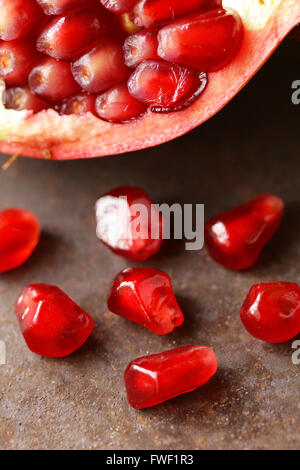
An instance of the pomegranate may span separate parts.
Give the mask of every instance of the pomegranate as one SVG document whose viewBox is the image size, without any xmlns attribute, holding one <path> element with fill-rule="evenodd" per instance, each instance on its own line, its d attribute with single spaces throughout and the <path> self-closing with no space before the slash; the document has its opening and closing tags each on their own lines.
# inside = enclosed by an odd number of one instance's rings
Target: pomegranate
<svg viewBox="0 0 300 470">
<path fill-rule="evenodd" d="M 145 261 L 159 251 L 162 245 L 163 225 L 162 215 L 157 211 L 148 195 L 141 188 L 133 187 L 121 187 L 113 190 L 99 198 L 95 206 L 96 211 L 97 227 L 96 233 L 99 240 L 109 247 L 112 252 L 130 260 L 140 262 Z"/>
<path fill-rule="evenodd" d="M 0 54 L 0 92 L 15 87 L 22 89 L 26 98 L 21 106 L 18 99 L 7 99 L 14 91 L 5 92 L 6 106 L 0 104 L 0 151 L 38 157 L 61 159 L 81 158 L 119 153 L 159 144 L 183 134 L 208 119 L 224 106 L 248 81 L 276 48 L 281 41 L 300 20 L 300 5 L 298 0 L 271 0 L 267 2 L 255 2 L 248 0 L 140 0 L 0 0 L 0 36 L 2 40 Z M 64 100 L 70 100 L 68 106 Z"/>
<path fill-rule="evenodd" d="M 138 358 L 132 361 L 128 366 L 125 372 L 124 377 L 128 401 L 133 408 L 140 409 L 154 406 L 181 394 L 192 391 L 209 381 L 216 372 L 218 365 L 217 357 L 211 348 L 204 346 L 192 345 L 194 346 L 185 346 L 160 353 Z"/>
<path fill-rule="evenodd" d="M 275 343 L 279 343 L 287 341 L 298 335 L 300 331 L 300 288 L 298 284 L 289 282 L 267 282 L 252 286 L 241 308 L 241 319 L 247 331 L 254 337 L 266 342 Z"/>
<path fill-rule="evenodd" d="M 136 267 L 126 269 L 119 273 L 115 279 L 112 286 L 108 301 L 108 308 L 113 312 L 127 319 L 135 322 L 153 332 L 161 335 L 169 333 L 184 322 L 184 317 L 175 297 L 172 289 L 170 277 L 165 273 L 153 268 L 140 268 Z"/>
<path fill-rule="evenodd" d="M 281 222 L 284 210 L 284 202 L 279 198 L 270 194 L 264 194 L 257 197 L 248 203 L 241 205 L 208 220 L 205 225 L 205 244 L 210 255 L 215 261 L 228 268 L 234 270 L 241 270 L 246 269 L 255 264 L 263 248 L 277 230 Z"/>
<path fill-rule="evenodd" d="M 23 264 L 31 255 L 39 241 L 41 229 L 40 223 L 35 215 L 28 210 L 15 208 L 11 208 L 0 211 L 0 273 L 6 272 Z"/>
<path fill-rule="evenodd" d="M 47 357 L 65 357 L 73 352 L 83 345 L 91 333 L 94 327 L 94 322 L 91 316 L 76 304 L 62 291 L 58 287 L 44 284 L 33 284 L 26 287 L 18 298 L 15 307 L 16 315 L 18 319 L 21 331 L 30 350 L 35 353 Z"/>
</svg>

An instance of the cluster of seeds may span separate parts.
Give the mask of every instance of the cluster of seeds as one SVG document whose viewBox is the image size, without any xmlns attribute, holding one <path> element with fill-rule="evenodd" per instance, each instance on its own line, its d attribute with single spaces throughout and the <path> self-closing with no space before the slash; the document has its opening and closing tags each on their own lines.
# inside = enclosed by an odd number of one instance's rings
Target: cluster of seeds
<svg viewBox="0 0 300 470">
<path fill-rule="evenodd" d="M 88 338 L 94 327 L 94 319 L 57 287 L 43 284 L 31 284 L 25 288 L 17 300 L 15 309 L 22 333 L 30 350 L 45 357 L 63 357 L 77 350 Z M 135 359 L 126 368 L 124 377 L 128 400 L 131 406 L 138 409 L 153 406 L 180 394 L 194 390 L 208 381 L 216 373 L 218 365 L 217 357 L 211 348 L 198 345 L 190 345 Z M 279 227 L 284 211 L 284 205 L 282 199 L 270 194 L 263 194 L 251 201 L 209 219 L 205 225 L 205 243 L 211 257 L 220 264 L 233 270 L 241 270 L 251 267 L 257 260 L 263 248 Z M 151 199 L 141 188 L 121 187 L 101 196 L 96 204 L 97 236 L 112 252 L 132 261 L 145 261 L 161 249 L 164 220 L 158 212 L 149 220 L 149 211 L 153 208 Z M 168 274 L 150 267 L 131 267 L 120 272 L 115 278 L 108 297 L 107 306 L 110 311 L 138 324 L 156 334 L 163 335 L 170 333 L 184 322 L 184 316 L 175 297 Z M 300 288 L 298 284 L 289 282 L 267 282 L 252 286 L 241 308 L 241 319 L 244 326 L 251 335 L 261 340 L 272 343 L 286 342 L 300 333 Z M 38 220 L 31 212 L 21 209 L 8 209 L 0 212 L 0 273 L 15 268 L 27 260 L 38 243 L 41 228 Z M 132 237 L 136 220 L 135 208 L 137 204 L 144 207 L 138 238 Z M 120 209 L 124 217 L 120 224 Z M 153 232 L 158 235 L 152 238 Z"/>
<path fill-rule="evenodd" d="M 222 69 L 234 58 L 241 46 L 243 35 L 243 27 L 240 17 L 235 11 L 223 8 L 220 0 L 126 0 L 0 0 L 0 78 L 5 81 L 6 89 L 4 99 L 7 108 L 18 110 L 28 109 L 36 112 L 53 107 L 61 114 L 79 114 L 90 112 L 105 120 L 113 122 L 126 122 L 136 118 L 149 109 L 153 112 L 167 112 L 176 111 L 188 106 L 199 97 L 206 87 L 208 80 L 207 74 Z"/>
</svg>

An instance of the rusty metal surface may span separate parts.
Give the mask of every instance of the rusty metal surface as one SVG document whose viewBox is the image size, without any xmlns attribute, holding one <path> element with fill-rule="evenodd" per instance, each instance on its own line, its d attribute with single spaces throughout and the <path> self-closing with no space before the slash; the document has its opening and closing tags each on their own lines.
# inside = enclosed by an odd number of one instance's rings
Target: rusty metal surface
<svg viewBox="0 0 300 470">
<path fill-rule="evenodd" d="M 7 364 L 0 366 L 0 448 L 5 449 L 231 449 L 300 448 L 299 366 L 292 364 L 291 342 L 281 345 L 268 345 L 253 339 L 244 331 L 239 318 L 239 308 L 251 284 L 261 281 L 276 280 L 300 281 L 300 216 L 299 109 L 291 104 L 291 82 L 299 77 L 299 65 L 292 60 L 299 51 L 297 43 L 287 42 L 244 92 L 220 114 L 199 129 L 180 139 L 158 148 L 119 157 L 63 163 L 20 159 L 6 172 L 0 174 L 0 206 L 24 206 L 36 212 L 43 225 L 43 236 L 35 253 L 23 267 L 0 277 L 0 340 L 5 341 L 7 349 Z M 182 242 L 167 242 L 162 252 L 147 264 L 170 272 L 175 291 L 186 317 L 185 325 L 167 337 L 159 337 L 108 312 L 106 299 L 111 280 L 128 263 L 112 254 L 96 240 L 93 206 L 98 196 L 110 189 L 125 184 L 143 186 L 156 202 L 205 203 L 207 217 L 267 190 L 283 197 L 287 204 L 287 212 L 282 227 L 265 250 L 257 266 L 245 273 L 232 273 L 215 264 L 204 251 L 186 253 Z M 25 346 L 13 312 L 13 302 L 24 286 L 32 282 L 56 283 L 95 318 L 95 330 L 85 346 L 68 358 L 53 361 L 33 355 Z M 209 383 L 197 391 L 144 411 L 134 411 L 126 402 L 122 377 L 126 364 L 135 357 L 194 342 L 212 346 L 219 357 L 219 372 Z"/>
</svg>

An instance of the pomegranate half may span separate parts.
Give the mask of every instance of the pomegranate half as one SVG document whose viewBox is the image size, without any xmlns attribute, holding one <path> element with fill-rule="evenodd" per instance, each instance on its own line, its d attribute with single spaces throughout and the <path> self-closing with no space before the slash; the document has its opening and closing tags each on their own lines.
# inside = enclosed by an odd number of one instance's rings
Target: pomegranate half
<svg viewBox="0 0 300 470">
<path fill-rule="evenodd" d="M 64 160 L 112 155 L 158 145 L 184 134 L 207 120 L 214 115 L 240 91 L 265 62 L 285 37 L 300 21 L 300 0 L 223 0 L 223 6 L 234 8 L 239 14 L 244 24 L 244 37 L 241 49 L 229 65 L 219 71 L 210 73 L 208 85 L 204 93 L 190 105 L 169 113 L 153 113 L 150 108 L 139 118 L 126 123 L 107 122 L 90 113 L 62 115 L 52 108 L 44 109 L 40 102 L 38 109 L 43 109 L 35 114 L 31 111 L 19 111 L 8 109 L 0 102 L 0 152 L 49 159 Z M 0 97 L 3 93 L 5 88 L 4 82 L 0 81 Z"/>
</svg>

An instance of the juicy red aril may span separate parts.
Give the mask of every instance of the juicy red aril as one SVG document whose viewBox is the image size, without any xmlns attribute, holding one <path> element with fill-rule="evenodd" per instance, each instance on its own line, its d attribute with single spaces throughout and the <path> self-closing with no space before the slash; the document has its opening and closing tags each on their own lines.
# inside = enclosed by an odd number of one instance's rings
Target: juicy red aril
<svg viewBox="0 0 300 470">
<path fill-rule="evenodd" d="M 162 335 L 172 332 L 174 328 L 179 326 L 185 321 L 181 310 L 177 302 L 172 289 L 170 277 L 165 273 L 156 269 L 150 268 L 136 268 L 126 269 L 119 274 L 113 284 L 108 301 L 108 307 L 110 311 L 136 323 L 146 328 L 154 333 Z"/>
<path fill-rule="evenodd" d="M 300 288 L 297 283 L 283 282 L 268 282 L 252 286 L 245 301 L 241 309 L 241 319 L 247 331 L 254 337 L 267 342 L 274 343 L 279 343 L 287 341 L 293 338 L 300 333 Z"/>
<path fill-rule="evenodd" d="M 211 257 L 219 263 L 230 269 L 236 270 L 240 270 L 248 268 L 256 262 L 263 248 L 275 232 L 279 226 L 283 215 L 284 205 L 282 200 L 275 196 L 268 194 L 264 194 L 251 201 L 210 219 L 205 223 L 205 241 L 207 249 Z"/>
<path fill-rule="evenodd" d="M 57 287 L 44 284 L 32 284 L 24 289 L 22 293 L 17 300 L 16 305 L 16 313 L 22 333 L 29 349 L 33 352 L 48 357 L 63 357 L 69 355 L 83 345 L 93 330 L 94 324 L 92 317 L 71 300 L 68 296 Z"/>
<path fill-rule="evenodd" d="M 176 64 L 171 64 L 161 61 L 152 61 L 148 60 L 141 63 L 136 69 L 130 77 L 128 81 L 128 87 L 129 91 L 133 97 L 147 106 L 153 111 L 160 112 L 165 112 L 177 110 L 188 105 L 200 95 L 204 90 L 207 84 L 207 78 L 205 74 Z"/>
<path fill-rule="evenodd" d="M 128 70 L 124 64 L 122 46 L 119 42 L 110 39 L 106 39 L 86 54 L 81 57 L 72 64 L 72 71 L 74 78 L 83 90 L 92 93 L 99 93 L 117 84 L 122 81 L 126 80 L 129 74 Z"/>
<path fill-rule="evenodd" d="M 33 68 L 29 76 L 29 85 L 32 92 L 48 100 L 56 102 L 61 100 L 77 92 L 79 88 L 77 84 L 74 80 L 71 73 L 70 64 L 66 62 L 58 61 L 52 58 L 46 58 L 42 63 Z"/>
<path fill-rule="evenodd" d="M 32 212 L 22 209 L 13 208 L 9 209 L 3 210 L 0 213 L 0 273 L 8 271 L 21 265 L 29 258 L 39 241 L 41 228 L 38 220 Z"/>
<path fill-rule="evenodd" d="M 234 58 L 241 46 L 243 35 L 243 27 L 240 16 L 233 10 L 229 9 L 217 9 L 203 13 L 197 13 L 185 18 L 181 18 L 167 25 L 160 30 L 158 34 L 158 40 L 159 44 L 158 51 L 159 56 L 169 62 L 174 62 L 199 69 L 208 72 L 215 72 L 225 67 Z"/>
<path fill-rule="evenodd" d="M 0 43 L 0 76 L 5 82 L 7 86 L 18 85 L 26 83 L 29 72 L 35 64 L 37 59 L 37 53 L 33 43 L 28 40 L 17 40 L 13 41 L 5 41 Z"/>
<path fill-rule="evenodd" d="M 138 358 L 132 361 L 128 366 L 124 375 L 128 401 L 133 408 L 140 409 L 154 406 L 181 394 L 193 391 L 208 381 L 216 373 L 218 365 L 216 356 L 213 350 L 208 347 L 195 345 L 193 346 L 186 346 L 156 354 Z"/>
<path fill-rule="evenodd" d="M 139 64 L 145 60 L 159 60 L 157 53 L 158 44 L 156 32 L 146 31 L 142 31 L 144 30 L 138 32 L 127 37 L 124 43 L 124 58 L 125 64 L 129 67 L 135 67 Z"/>
<path fill-rule="evenodd" d="M 87 48 L 92 46 L 108 33 L 109 23 L 108 17 L 109 13 L 102 8 L 88 10 L 76 11 L 63 16 L 56 17 L 48 23 L 41 33 L 37 41 L 37 49 L 41 52 L 47 54 L 56 59 L 67 60 L 71 61 L 80 54 L 84 52 Z"/>
<path fill-rule="evenodd" d="M 221 5 L 221 0 L 140 0 L 134 7 L 131 17 L 135 24 L 141 27 L 148 28 L 157 27 L 166 22 L 193 12 L 205 9 L 215 8 Z"/>
<path fill-rule="evenodd" d="M 103 6 L 114 13 L 120 14 L 121 13 L 125 13 L 129 12 L 136 2 L 138 0 L 100 0 Z"/>
<path fill-rule="evenodd" d="M 37 2 L 42 8 L 47 15 L 59 15 L 80 7 L 86 7 L 89 5 L 93 6 L 96 2 L 96 0 L 36 0 Z"/>
<path fill-rule="evenodd" d="M 106 194 L 99 199 L 96 204 L 97 230 L 97 237 L 115 253 L 133 261 L 144 261 L 159 251 L 162 243 L 162 232 L 163 222 L 161 216 L 153 205 L 151 199 L 142 189 L 133 187 L 120 187 Z"/>
<path fill-rule="evenodd" d="M 122 83 L 111 88 L 99 96 L 96 101 L 96 112 L 99 117 L 107 121 L 116 122 L 126 122 L 137 117 L 146 111 L 146 108 L 140 103 L 132 97 L 128 90 L 126 83 Z"/>
<path fill-rule="evenodd" d="M 43 15 L 43 12 L 37 4 L 35 0 L 0 0 L 0 39 L 8 41 L 21 38 L 25 36 L 29 33 L 36 27 L 37 27 Z"/>
<path fill-rule="evenodd" d="M 11 109 L 18 110 L 16 111 L 28 110 L 36 112 L 46 109 L 50 107 L 49 103 L 34 95 L 28 87 L 13 87 L 5 90 L 4 97 L 4 101 L 6 108 Z"/>
<path fill-rule="evenodd" d="M 78 115 L 89 112 L 91 113 L 95 113 L 95 103 L 96 97 L 92 95 L 85 93 L 79 93 L 81 94 L 74 95 L 62 101 L 56 108 L 61 114 L 68 115 L 74 114 Z"/>
</svg>

